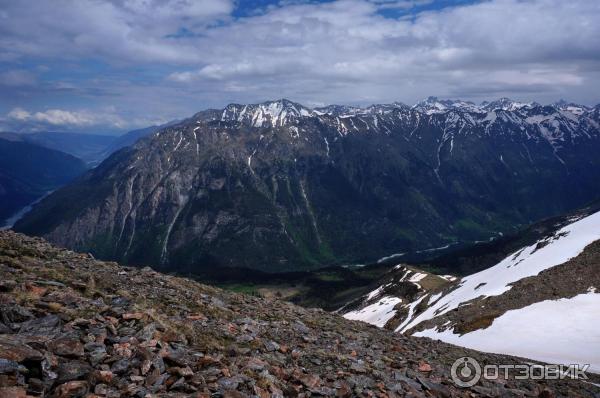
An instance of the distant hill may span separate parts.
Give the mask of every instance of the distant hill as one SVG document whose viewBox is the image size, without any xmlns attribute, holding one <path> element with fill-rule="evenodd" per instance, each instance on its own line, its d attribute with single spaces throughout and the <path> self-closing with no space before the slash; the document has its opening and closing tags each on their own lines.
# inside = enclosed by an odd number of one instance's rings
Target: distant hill
<svg viewBox="0 0 600 398">
<path fill-rule="evenodd" d="M 102 159 L 106 158 L 115 152 L 123 148 L 131 146 L 137 142 L 140 139 L 150 135 L 155 132 L 172 125 L 178 123 L 178 121 L 172 121 L 165 124 L 160 125 L 156 125 L 130 131 L 118 137 L 107 147 L 105 149 L 102 154 Z"/>
<path fill-rule="evenodd" d="M 132 145 L 139 139 L 151 134 L 155 131 L 161 128 L 160 126 L 152 126 L 144 128 L 130 131 L 118 137 L 105 148 L 103 152 L 103 158 L 107 157 L 118 150 Z"/>
<path fill-rule="evenodd" d="M 81 160 L 66 153 L 21 141 L 11 141 L 0 138 L 0 226 L 12 214 L 52 190 L 74 179 L 86 170 L 86 164 Z"/>
<path fill-rule="evenodd" d="M 0 133 L 0 137 L 12 141 L 20 141 L 33 144 L 67 153 L 81 159 L 89 164 L 94 165 L 103 160 L 105 149 L 119 138 L 114 136 L 90 134 L 55 132 L 38 132 L 36 133 L 23 134 L 9 133 Z"/>
</svg>

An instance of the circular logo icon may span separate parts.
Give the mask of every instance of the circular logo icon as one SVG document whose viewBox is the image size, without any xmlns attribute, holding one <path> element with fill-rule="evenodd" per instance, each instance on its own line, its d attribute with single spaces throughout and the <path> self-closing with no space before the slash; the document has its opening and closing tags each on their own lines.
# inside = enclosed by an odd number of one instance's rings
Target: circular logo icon
<svg viewBox="0 0 600 398">
<path fill-rule="evenodd" d="M 455 384 L 460 387 L 472 387 L 480 380 L 482 372 L 481 367 L 477 361 L 470 357 L 461 357 L 454 362 L 451 368 L 451 377 Z"/>
</svg>

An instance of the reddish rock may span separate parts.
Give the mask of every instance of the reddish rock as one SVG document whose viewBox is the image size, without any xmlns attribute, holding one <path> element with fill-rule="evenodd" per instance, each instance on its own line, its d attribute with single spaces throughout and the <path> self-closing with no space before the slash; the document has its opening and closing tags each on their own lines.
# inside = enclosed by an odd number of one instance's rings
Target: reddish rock
<svg viewBox="0 0 600 398">
<path fill-rule="evenodd" d="M 94 379 L 100 383 L 109 384 L 111 383 L 114 377 L 114 376 L 113 372 L 105 370 L 101 370 L 99 371 L 95 371 L 93 374 Z"/>
<path fill-rule="evenodd" d="M 42 354 L 38 351 L 33 349 L 26 344 L 25 344 L 16 336 L 4 335 L 0 335 L 0 358 L 11 360 L 18 362 L 22 362 L 25 360 L 32 360 L 37 361 L 43 358 Z"/>
<path fill-rule="evenodd" d="M 336 396 L 342 398 L 351 397 L 352 393 L 352 391 L 349 385 L 345 382 L 341 382 L 336 392 Z"/>
<path fill-rule="evenodd" d="M 20 387 L 2 387 L 4 388 L 0 388 L 0 398 L 27 398 L 26 390 Z"/>
<path fill-rule="evenodd" d="M 80 341 L 76 339 L 70 338 L 61 338 L 52 341 L 48 343 L 48 349 L 52 352 L 57 355 L 68 357 L 80 357 L 84 355 L 84 348 Z"/>
<path fill-rule="evenodd" d="M 419 365 L 418 370 L 421 372 L 428 373 L 432 371 L 432 367 L 428 363 L 422 362 Z"/>
<path fill-rule="evenodd" d="M 84 381 L 73 381 L 62 384 L 56 390 L 56 394 L 55 394 L 57 398 L 71 398 L 82 397 L 86 395 L 88 391 L 88 383 Z"/>
<path fill-rule="evenodd" d="M 316 375 L 309 374 L 301 377 L 299 379 L 303 385 L 310 389 L 318 387 L 321 383 L 321 379 Z"/>
<path fill-rule="evenodd" d="M 187 316 L 187 318 L 186 319 L 194 321 L 199 320 L 207 320 L 207 317 L 202 314 L 194 314 Z"/>
<path fill-rule="evenodd" d="M 37 286 L 32 283 L 28 282 L 26 283 L 25 284 L 25 289 L 29 295 L 30 295 L 36 298 L 39 298 L 45 295 L 47 291 L 47 289 L 42 287 Z"/>
<path fill-rule="evenodd" d="M 130 358 L 132 355 L 131 344 L 129 343 L 120 343 L 122 344 L 116 343 L 118 344 L 113 344 L 113 347 L 115 354 L 121 357 L 126 358 Z"/>
<path fill-rule="evenodd" d="M 125 320 L 130 320 L 134 319 L 137 320 L 141 320 L 144 316 L 144 314 L 140 312 L 135 312 L 137 313 L 126 313 L 122 315 L 122 318 Z"/>
<path fill-rule="evenodd" d="M 190 367 L 186 366 L 187 367 L 172 367 L 167 370 L 168 373 L 176 375 L 183 377 L 189 377 L 193 375 L 194 373 Z"/>
<path fill-rule="evenodd" d="M 296 360 L 300 358 L 301 354 L 302 353 L 298 350 L 294 349 L 291 354 L 292 358 Z"/>
</svg>

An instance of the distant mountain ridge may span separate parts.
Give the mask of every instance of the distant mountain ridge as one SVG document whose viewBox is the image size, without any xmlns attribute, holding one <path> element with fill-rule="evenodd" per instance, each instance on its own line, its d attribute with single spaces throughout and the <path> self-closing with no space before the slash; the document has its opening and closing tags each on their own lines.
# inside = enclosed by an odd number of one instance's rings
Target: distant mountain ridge
<svg viewBox="0 0 600 398">
<path fill-rule="evenodd" d="M 79 159 L 65 153 L 20 141 L 10 141 L 0 138 L 0 226 L 4 225 L 4 221 L 14 213 L 54 189 L 72 180 L 83 173 L 86 169 L 85 164 Z"/>
<path fill-rule="evenodd" d="M 58 244 L 129 263 L 148 263 L 164 269 L 191 272 L 206 267 L 239 266 L 279 271 L 370 261 L 395 253 L 441 246 L 455 241 L 485 239 L 523 224 L 573 209 L 599 197 L 600 107 L 553 105 L 523 104 L 504 99 L 478 106 L 464 101 L 441 101 L 432 97 L 411 107 L 398 103 L 357 107 L 334 106 L 312 109 L 285 99 L 250 105 L 232 104 L 222 109 L 209 109 L 152 134 L 131 147 L 114 154 L 77 182 L 54 193 L 15 227 L 28 234 L 39 234 Z"/>
<path fill-rule="evenodd" d="M 70 154 L 84 161 L 89 165 L 95 165 L 104 159 L 100 154 L 111 144 L 118 138 L 114 136 L 91 134 L 85 134 L 61 132 L 48 132 L 20 133 L 0 132 L 0 138 L 12 141 L 21 141 Z"/>
</svg>

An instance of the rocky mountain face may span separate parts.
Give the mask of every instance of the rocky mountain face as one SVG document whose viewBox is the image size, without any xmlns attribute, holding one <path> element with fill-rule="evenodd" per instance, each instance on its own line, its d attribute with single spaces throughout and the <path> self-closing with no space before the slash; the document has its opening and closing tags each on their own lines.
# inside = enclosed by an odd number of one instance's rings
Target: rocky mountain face
<svg viewBox="0 0 600 398">
<path fill-rule="evenodd" d="M 72 180 L 85 172 L 86 166 L 82 161 L 68 154 L 26 142 L 0 139 L 0 226 L 4 226 L 6 220 L 21 209 L 50 191 Z"/>
<path fill-rule="evenodd" d="M 117 153 L 75 183 L 52 194 L 15 227 L 20 231 L 42 236 L 57 244 L 130 264 L 150 264 L 166 271 L 197 272 L 202 268 L 230 266 L 255 268 L 272 272 L 319 267 L 325 265 L 369 262 L 394 253 L 442 246 L 459 241 L 486 240 L 500 232 L 584 205 L 600 195 L 599 174 L 600 127 L 599 108 L 514 103 L 506 99 L 481 105 L 430 98 L 412 107 L 397 103 L 364 108 L 336 106 L 313 109 L 285 100 L 249 105 L 232 104 L 223 109 L 203 111 L 182 122 L 166 128 Z"/>
<path fill-rule="evenodd" d="M 319 310 L 309 310 L 275 299 L 265 299 L 227 292 L 185 279 L 157 273 L 148 268 L 132 268 L 99 261 L 90 256 L 56 248 L 41 239 L 5 231 L 0 233 L 0 396 L 5 397 L 190 397 L 300 397 L 323 396 L 352 397 L 451 397 L 508 396 L 571 397 L 599 394 L 598 377 L 590 373 L 588 383 L 577 380 L 540 381 L 505 379 L 494 381 L 481 380 L 471 388 L 456 388 L 450 377 L 451 364 L 458 358 L 469 355 L 484 364 L 523 364 L 525 360 L 467 350 L 434 340 L 404 336 Z"/>
<path fill-rule="evenodd" d="M 472 264 L 478 260 L 486 266 L 484 270 L 461 278 L 432 274 L 400 263 L 375 285 L 373 291 L 341 309 L 346 317 L 367 322 L 408 335 L 425 336 L 476 349 L 534 358 L 557 363 L 589 363 L 594 371 L 600 371 L 600 356 L 594 347 L 599 336 L 596 323 L 600 300 L 600 206 L 595 205 L 579 211 L 535 225 L 520 235 L 455 254 L 457 264 Z M 444 260 L 449 261 L 449 255 L 435 261 L 438 268 Z M 518 331 L 519 338 L 505 339 Z"/>
</svg>

